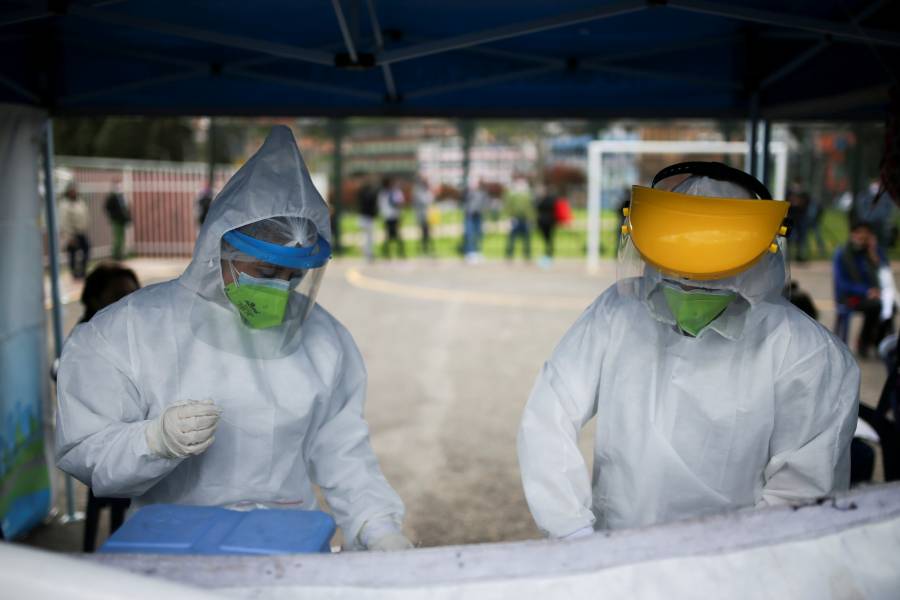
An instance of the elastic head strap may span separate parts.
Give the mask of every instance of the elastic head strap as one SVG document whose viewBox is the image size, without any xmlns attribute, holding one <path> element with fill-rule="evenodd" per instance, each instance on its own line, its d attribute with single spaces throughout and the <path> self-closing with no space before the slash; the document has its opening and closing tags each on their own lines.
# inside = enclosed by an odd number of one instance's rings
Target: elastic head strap
<svg viewBox="0 0 900 600">
<path fill-rule="evenodd" d="M 685 174 L 704 176 L 723 181 L 727 181 L 741 186 L 754 194 L 760 199 L 771 200 L 772 196 L 766 186 L 754 177 L 740 170 L 718 162 L 690 161 L 675 164 L 667 167 L 658 172 L 653 179 L 651 187 L 663 180 L 673 176 Z"/>
</svg>

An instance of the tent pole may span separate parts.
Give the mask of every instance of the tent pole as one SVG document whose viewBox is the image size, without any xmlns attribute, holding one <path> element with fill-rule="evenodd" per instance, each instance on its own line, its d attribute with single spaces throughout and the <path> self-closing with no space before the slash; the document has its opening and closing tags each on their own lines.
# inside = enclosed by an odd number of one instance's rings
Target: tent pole
<svg viewBox="0 0 900 600">
<path fill-rule="evenodd" d="M 769 165 L 770 163 L 770 150 L 769 148 L 771 140 L 771 122 L 768 118 L 763 121 L 763 134 L 761 152 L 760 151 L 761 160 L 760 171 L 761 175 L 760 179 L 764 185 L 769 186 L 768 182 L 770 171 Z"/>
<path fill-rule="evenodd" d="M 333 237 L 335 254 L 340 254 L 344 251 L 341 242 L 341 233 L 340 222 L 342 214 L 343 158 L 344 120 L 340 118 L 334 118 L 331 123 L 333 142 L 332 177 L 330 197 L 333 213 L 332 233 Z"/>
<path fill-rule="evenodd" d="M 215 129 L 215 117 L 210 117 L 208 133 L 208 163 L 207 186 L 211 194 L 215 195 L 214 189 L 215 171 L 215 148 L 216 144 Z"/>
<path fill-rule="evenodd" d="M 43 147 L 44 154 L 45 206 L 46 214 L 52 302 L 51 314 L 54 342 L 54 354 L 57 359 L 60 357 L 63 343 L 63 326 L 60 281 L 59 248 L 58 238 L 59 234 L 56 207 L 53 174 L 54 169 L 53 124 L 52 118 L 48 118 L 45 129 L 45 137 Z M 67 475 L 65 479 L 66 513 L 62 519 L 63 523 L 78 520 L 78 516 L 75 512 L 74 499 L 74 489 L 71 477 Z"/>
<path fill-rule="evenodd" d="M 458 128 L 462 138 L 462 179 L 460 183 L 460 190 L 464 198 L 469 186 L 469 179 L 471 163 L 471 149 L 474 130 L 474 122 L 470 120 L 462 120 L 459 124 Z"/>
<path fill-rule="evenodd" d="M 753 92 L 750 102 L 749 116 L 749 120 L 748 124 L 749 130 L 747 138 L 748 140 L 748 156 L 749 158 L 747 168 L 748 172 L 753 176 L 757 176 L 758 159 L 757 144 L 758 146 L 759 104 L 759 97 L 758 92 Z"/>
<path fill-rule="evenodd" d="M 474 131 L 474 121 L 464 119 L 457 122 L 457 129 L 461 137 L 461 147 L 462 173 L 459 190 L 461 206 L 465 213 L 469 190 L 469 180 L 471 164 L 471 149 Z M 466 228 L 464 225 L 462 236 L 459 247 L 461 249 L 461 253 L 465 253 L 467 236 L 466 232 Z M 466 224 L 468 224 L 468 219 L 465 220 Z"/>
<path fill-rule="evenodd" d="M 851 175 L 850 180 L 852 201 L 850 215 L 852 220 L 858 213 L 859 204 L 861 193 L 864 187 L 862 175 L 863 167 L 862 138 L 863 132 L 860 124 L 853 125 L 854 144 L 851 150 Z"/>
</svg>

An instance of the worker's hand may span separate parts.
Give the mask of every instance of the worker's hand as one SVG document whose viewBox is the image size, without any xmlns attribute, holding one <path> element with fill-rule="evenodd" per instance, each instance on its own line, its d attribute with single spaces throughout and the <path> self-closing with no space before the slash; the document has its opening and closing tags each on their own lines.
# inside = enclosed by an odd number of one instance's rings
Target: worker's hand
<svg viewBox="0 0 900 600">
<path fill-rule="evenodd" d="M 152 452 L 163 458 L 181 458 L 191 455 L 198 455 L 207 450 L 214 440 L 214 435 L 221 410 L 210 400 L 196 401 L 192 400 L 171 405 L 157 418 L 149 422 L 145 432 L 148 445 Z"/>
<path fill-rule="evenodd" d="M 411 541 L 402 534 L 397 525 L 391 518 L 383 518 L 372 522 L 366 522 L 360 531 L 359 538 L 363 545 L 370 551 L 395 551 L 412 549 L 414 546 Z"/>
<path fill-rule="evenodd" d="M 872 299 L 880 299 L 881 297 L 881 293 L 879 288 L 870 288 L 867 293 L 867 298 Z"/>
</svg>

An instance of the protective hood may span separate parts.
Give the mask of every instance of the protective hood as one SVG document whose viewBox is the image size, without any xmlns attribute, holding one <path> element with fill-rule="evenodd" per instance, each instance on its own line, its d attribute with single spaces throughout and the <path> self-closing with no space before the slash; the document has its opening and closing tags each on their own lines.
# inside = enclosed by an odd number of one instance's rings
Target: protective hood
<svg viewBox="0 0 900 600">
<path fill-rule="evenodd" d="M 624 237 L 620 246 L 617 277 L 620 294 L 637 297 L 648 305 L 654 317 L 667 322 L 673 321 L 660 290 L 660 284 L 666 279 L 705 289 L 734 291 L 744 300 L 751 305 L 768 300 L 773 300 L 782 295 L 789 278 L 788 266 L 785 259 L 786 253 L 785 239 L 779 236 L 775 243 L 779 246 L 777 252 L 766 252 L 747 269 L 734 275 L 710 280 L 691 280 L 663 274 L 658 268 L 646 262 L 636 248 L 629 235 Z M 733 182 L 720 180 L 705 176 L 691 176 L 681 182 L 671 190 L 676 193 L 715 198 L 746 198 L 748 202 L 754 202 L 754 194 Z M 741 303 L 737 303 L 733 309 L 729 308 L 725 315 L 740 311 Z"/>
<path fill-rule="evenodd" d="M 194 293 L 194 300 L 189 308 L 191 329 L 198 339 L 221 350 L 247 357 L 262 358 L 277 358 L 294 352 L 299 346 L 301 325 L 313 305 L 320 275 L 306 278 L 313 285 L 302 302 L 293 300 L 288 304 L 283 326 L 262 330 L 253 330 L 243 325 L 237 308 L 228 299 L 222 274 L 222 247 L 225 234 L 268 219 L 280 218 L 287 223 L 301 222 L 312 223 L 319 239 L 324 239 L 330 246 L 331 238 L 329 210 L 313 183 L 291 132 L 286 126 L 276 126 L 272 131 L 261 148 L 235 173 L 212 203 L 206 220 L 199 234 L 192 260 L 179 282 Z"/>
<path fill-rule="evenodd" d="M 181 284 L 209 300 L 224 306 L 229 305 L 223 289 L 220 261 L 221 240 L 225 233 L 254 222 L 273 217 L 296 217 L 308 219 L 314 223 L 320 236 L 331 243 L 330 217 L 328 207 L 315 187 L 290 129 L 285 126 L 275 126 L 261 148 L 235 173 L 212 203 L 206 219 L 199 233 L 190 264 L 180 279 Z"/>
</svg>

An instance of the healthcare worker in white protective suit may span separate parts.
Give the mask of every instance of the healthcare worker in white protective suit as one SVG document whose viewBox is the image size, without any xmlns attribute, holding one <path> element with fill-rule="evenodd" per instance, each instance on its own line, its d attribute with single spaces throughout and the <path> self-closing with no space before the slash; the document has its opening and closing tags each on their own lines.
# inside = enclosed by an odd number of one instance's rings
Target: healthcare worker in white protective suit
<svg viewBox="0 0 900 600">
<path fill-rule="evenodd" d="M 787 203 L 771 200 L 766 187 L 747 174 L 716 162 L 675 164 L 659 173 L 650 188 L 635 186 L 623 231 L 618 278 L 579 318 L 545 364 L 528 401 L 518 436 L 519 460 L 527 502 L 540 529 L 554 538 L 580 537 L 598 529 L 627 528 L 742 508 L 803 501 L 849 487 L 849 447 L 857 421 L 859 370 L 845 345 L 781 296 L 788 280 L 784 240 Z M 577 443 L 579 430 L 597 415 L 592 483 Z M 681 179 L 671 192 L 655 186 Z"/>
<path fill-rule="evenodd" d="M 330 252 L 329 210 L 314 187 L 289 128 L 276 127 L 258 152 L 232 178 L 216 199 L 200 232 L 191 263 L 178 279 L 145 288 L 104 310 L 76 329 L 63 350 L 58 382 L 57 456 L 59 467 L 92 487 L 98 496 L 131 497 L 137 506 L 158 503 L 254 508 L 316 509 L 313 483 L 320 486 L 342 530 L 347 548 L 394 551 L 412 546 L 401 533 L 404 506 L 379 469 L 363 416 L 367 377 L 360 352 L 346 329 L 314 301 Z"/>
</svg>

